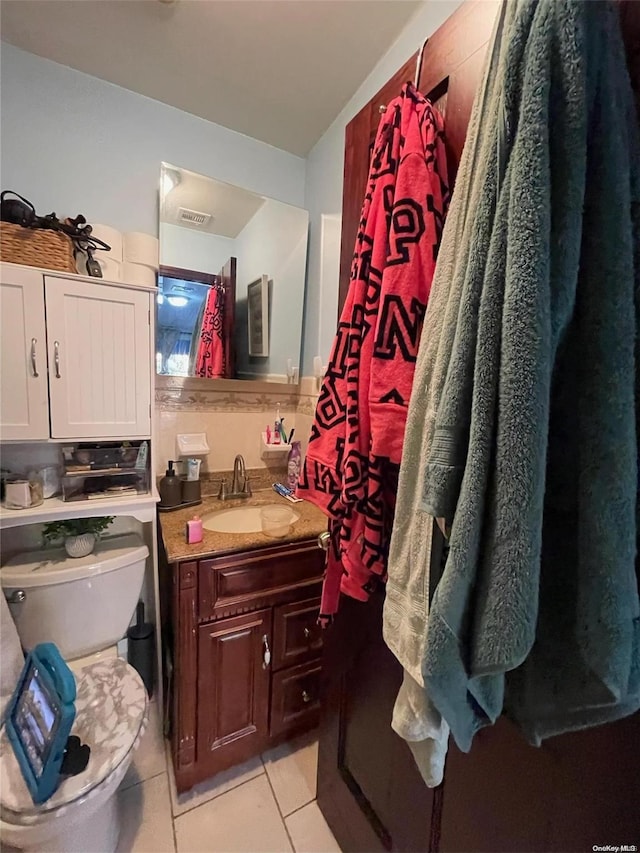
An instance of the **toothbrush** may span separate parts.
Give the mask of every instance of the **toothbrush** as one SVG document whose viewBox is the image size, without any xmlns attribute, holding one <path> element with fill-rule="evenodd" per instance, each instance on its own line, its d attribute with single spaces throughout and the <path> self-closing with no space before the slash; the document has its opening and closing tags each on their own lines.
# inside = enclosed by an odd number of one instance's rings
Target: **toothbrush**
<svg viewBox="0 0 640 853">
<path fill-rule="evenodd" d="M 276 415 L 274 424 L 273 443 L 279 445 L 281 442 L 281 433 L 282 431 L 280 415 L 280 406 L 279 403 L 276 407 Z"/>
<path fill-rule="evenodd" d="M 278 483 L 274 483 L 272 486 L 273 490 L 286 499 L 292 503 L 303 502 L 303 499 L 296 497 L 293 491 L 287 487 L 282 484 Z"/>
</svg>

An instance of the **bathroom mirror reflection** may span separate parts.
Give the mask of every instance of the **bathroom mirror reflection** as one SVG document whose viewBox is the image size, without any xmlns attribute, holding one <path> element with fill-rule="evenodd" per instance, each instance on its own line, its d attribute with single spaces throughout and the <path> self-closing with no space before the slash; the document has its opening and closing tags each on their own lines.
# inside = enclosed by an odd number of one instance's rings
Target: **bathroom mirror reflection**
<svg viewBox="0 0 640 853">
<path fill-rule="evenodd" d="M 308 230 L 308 211 L 163 162 L 160 177 L 160 272 L 158 285 L 156 369 L 162 375 L 219 379 L 245 379 L 286 383 L 292 381 L 292 370 L 300 363 Z"/>
</svg>

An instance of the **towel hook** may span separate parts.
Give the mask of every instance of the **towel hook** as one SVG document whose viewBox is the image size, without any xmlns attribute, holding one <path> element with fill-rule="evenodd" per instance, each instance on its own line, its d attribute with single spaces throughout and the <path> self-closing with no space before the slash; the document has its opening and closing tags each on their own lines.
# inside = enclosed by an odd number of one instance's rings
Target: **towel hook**
<svg viewBox="0 0 640 853">
<path fill-rule="evenodd" d="M 419 83 L 422 65 L 424 50 L 428 41 L 427 37 L 422 43 L 417 55 L 416 68 L 414 85 L 416 89 L 419 87 Z"/>
<path fill-rule="evenodd" d="M 424 50 L 429 39 L 425 39 L 422 44 L 417 54 L 416 65 L 416 69 L 414 83 L 416 90 L 419 86 L 419 83 L 422 65 Z M 386 109 L 386 104 L 380 104 L 378 108 L 379 115 L 382 115 Z"/>
</svg>

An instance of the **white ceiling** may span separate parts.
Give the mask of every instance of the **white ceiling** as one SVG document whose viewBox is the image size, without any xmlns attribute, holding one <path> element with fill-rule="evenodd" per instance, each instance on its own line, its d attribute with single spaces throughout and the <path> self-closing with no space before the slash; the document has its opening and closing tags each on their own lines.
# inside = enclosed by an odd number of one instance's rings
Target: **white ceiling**
<svg viewBox="0 0 640 853">
<path fill-rule="evenodd" d="M 187 227 L 194 227 L 194 230 L 230 238 L 235 238 L 265 202 L 264 197 L 239 187 L 210 178 L 191 171 L 162 163 L 162 174 L 167 170 L 177 176 L 180 181 L 168 192 L 164 191 L 162 177 L 161 179 L 160 222 Z M 211 215 L 212 219 L 203 226 L 187 226 L 178 217 L 180 207 Z"/>
<path fill-rule="evenodd" d="M 304 157 L 390 46 L 420 4 L 420 0 L 176 0 L 170 3 L 157 0 L 15 0 L 0 3 L 1 38 L 26 50 L 158 100 Z"/>
</svg>

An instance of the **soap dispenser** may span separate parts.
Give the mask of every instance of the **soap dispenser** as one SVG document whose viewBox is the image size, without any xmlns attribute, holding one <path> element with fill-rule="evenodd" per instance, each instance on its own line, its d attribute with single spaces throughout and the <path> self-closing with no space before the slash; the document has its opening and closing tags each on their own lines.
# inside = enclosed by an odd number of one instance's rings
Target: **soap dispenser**
<svg viewBox="0 0 640 853">
<path fill-rule="evenodd" d="M 161 479 L 159 484 L 160 502 L 160 507 L 173 507 L 181 505 L 181 484 L 174 468 L 174 461 L 169 460 L 165 476 Z"/>
</svg>

